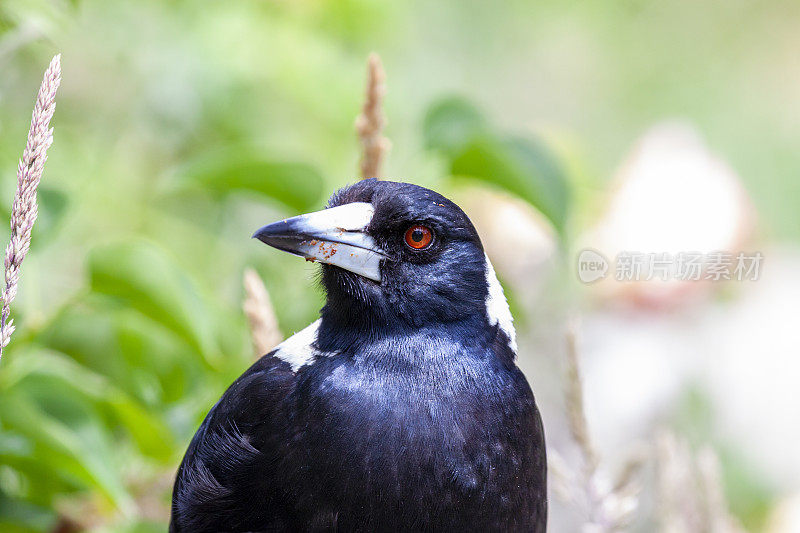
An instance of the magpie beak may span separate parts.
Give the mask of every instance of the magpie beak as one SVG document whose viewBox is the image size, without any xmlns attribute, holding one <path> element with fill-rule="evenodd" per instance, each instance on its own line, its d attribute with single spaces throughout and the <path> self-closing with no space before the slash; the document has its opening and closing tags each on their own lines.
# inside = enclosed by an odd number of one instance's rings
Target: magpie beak
<svg viewBox="0 0 800 533">
<path fill-rule="evenodd" d="M 290 218 L 264 226 L 254 233 L 253 237 L 273 247 L 299 256 L 311 261 L 317 261 L 336 266 L 377 282 L 381 282 L 380 261 L 386 257 L 383 252 L 366 232 L 374 213 L 374 208 L 370 203 L 355 202 L 323 210 Z"/>
</svg>

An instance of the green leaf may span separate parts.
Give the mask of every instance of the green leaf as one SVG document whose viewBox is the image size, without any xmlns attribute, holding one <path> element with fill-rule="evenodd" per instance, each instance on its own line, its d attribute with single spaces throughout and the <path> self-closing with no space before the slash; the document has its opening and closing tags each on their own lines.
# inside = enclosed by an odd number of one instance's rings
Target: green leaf
<svg viewBox="0 0 800 533">
<path fill-rule="evenodd" d="M 113 385 L 108 379 L 77 364 L 65 356 L 42 351 L 24 353 L 25 357 L 15 357 L 7 367 L 0 385 L 4 394 L 13 394 L 14 388 L 34 390 L 32 383 L 35 379 L 48 387 L 60 387 L 64 392 L 64 398 L 82 397 L 108 410 L 133 439 L 144 454 L 163 461 L 171 458 L 175 444 L 173 436 L 165 424 L 151 414 L 124 392 Z"/>
<path fill-rule="evenodd" d="M 542 145 L 529 140 L 517 139 L 502 141 L 491 138 L 480 138 L 469 143 L 462 152 L 452 159 L 450 169 L 452 175 L 469 176 L 505 189 L 527 201 L 549 219 L 558 230 L 562 231 L 566 222 L 569 199 L 569 190 L 564 176 L 555 160 Z"/>
<path fill-rule="evenodd" d="M 542 141 L 525 138 L 510 138 L 496 133 L 475 107 L 462 99 L 448 98 L 433 105 L 427 113 L 424 122 L 425 147 L 443 154 L 449 165 L 451 176 L 470 177 L 502 188 L 524 199 L 546 216 L 559 232 L 563 232 L 566 222 L 570 198 L 568 182 L 556 158 Z"/>
<path fill-rule="evenodd" d="M 151 409 L 164 408 L 169 404 L 180 400 L 188 394 L 187 387 L 203 386 L 207 367 L 201 354 L 173 331 L 136 310 L 124 306 L 104 295 L 90 295 L 81 302 L 68 305 L 37 337 L 37 342 L 55 351 L 67 354 L 78 363 L 106 377 Z M 118 357 L 108 357 L 112 352 Z"/>
<path fill-rule="evenodd" d="M 221 355 L 216 345 L 213 321 L 194 283 L 164 251 L 149 242 L 135 241 L 96 248 L 90 253 L 89 262 L 90 284 L 92 290 L 121 300 L 131 307 L 167 327 L 201 353 L 213 367 L 220 363 Z"/>
<path fill-rule="evenodd" d="M 57 225 L 60 221 L 66 209 L 68 203 L 68 199 L 66 194 L 59 190 L 40 186 L 38 193 L 39 212 L 34 229 L 35 234 L 34 238 L 37 242 L 55 237 L 57 234 Z"/>
<path fill-rule="evenodd" d="M 7 533 L 25 533 L 51 530 L 53 519 L 53 511 L 42 507 L 37 506 L 23 500 L 8 498 L 0 490 L 0 531 Z"/>
<path fill-rule="evenodd" d="M 53 475 L 66 475 L 80 481 L 104 494 L 115 506 L 127 514 L 131 514 L 136 506 L 127 492 L 118 471 L 114 467 L 110 451 L 97 437 L 97 432 L 84 432 L 80 433 L 44 412 L 29 398 L 22 394 L 4 394 L 0 407 L 0 416 L 4 425 L 11 428 L 30 439 L 34 444 L 34 456 L 43 463 L 49 464 L 53 470 Z"/>
<path fill-rule="evenodd" d="M 257 153 L 252 148 L 234 147 L 201 156 L 188 164 L 179 171 L 179 177 L 185 186 L 198 186 L 219 196 L 235 191 L 243 191 L 272 198 L 295 210 L 305 211 L 318 203 L 323 190 L 324 178 L 315 167 L 305 163 L 274 160 Z"/>
<path fill-rule="evenodd" d="M 474 106 L 465 100 L 455 97 L 449 97 L 438 102 L 429 109 L 424 119 L 423 132 L 424 144 L 427 149 L 440 151 L 452 158 L 462 152 L 468 144 L 478 137 L 486 134 L 489 130 L 489 124 Z"/>
</svg>

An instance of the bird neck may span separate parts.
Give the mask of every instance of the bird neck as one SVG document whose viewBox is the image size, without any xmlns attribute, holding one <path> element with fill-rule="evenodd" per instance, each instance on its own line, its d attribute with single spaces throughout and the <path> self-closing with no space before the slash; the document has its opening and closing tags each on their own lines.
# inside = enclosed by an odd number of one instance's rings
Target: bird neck
<svg viewBox="0 0 800 533">
<path fill-rule="evenodd" d="M 321 321 L 318 334 L 317 345 L 320 349 L 329 352 L 369 353 L 374 351 L 374 347 L 380 345 L 383 351 L 380 357 L 385 357 L 388 352 L 396 351 L 400 354 L 416 353 L 416 349 L 427 345 L 434 348 L 446 344 L 462 345 L 466 343 L 474 347 L 488 346 L 492 343 L 496 329 L 488 325 L 484 313 L 475 313 L 450 322 L 430 322 L 422 324 L 414 324 L 395 315 L 388 315 L 384 312 L 379 313 L 351 310 L 347 312 L 336 307 L 326 305 L 321 312 Z M 415 345 L 414 350 L 410 350 L 409 342 Z"/>
</svg>

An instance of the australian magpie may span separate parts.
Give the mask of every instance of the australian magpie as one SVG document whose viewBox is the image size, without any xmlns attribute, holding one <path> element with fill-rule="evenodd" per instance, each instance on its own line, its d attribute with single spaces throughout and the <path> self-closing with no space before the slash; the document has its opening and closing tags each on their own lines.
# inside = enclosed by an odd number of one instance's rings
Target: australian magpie
<svg viewBox="0 0 800 533">
<path fill-rule="evenodd" d="M 259 229 L 253 236 L 274 247 L 322 264 L 321 280 L 328 298 L 318 320 L 265 355 L 234 382 L 208 414 L 190 444 L 176 477 L 170 532 L 325 531 L 545 531 L 547 515 L 545 440 L 541 420 L 529 385 L 515 363 L 516 340 L 509 307 L 473 224 L 460 208 L 440 194 L 415 185 L 371 179 L 359 182 L 335 193 L 324 210 L 276 222 Z"/>
</svg>

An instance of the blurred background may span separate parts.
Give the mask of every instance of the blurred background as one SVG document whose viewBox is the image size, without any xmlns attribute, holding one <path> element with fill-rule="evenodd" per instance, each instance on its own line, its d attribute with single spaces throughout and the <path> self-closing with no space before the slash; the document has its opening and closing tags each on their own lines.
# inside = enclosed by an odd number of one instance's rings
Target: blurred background
<svg viewBox="0 0 800 533">
<path fill-rule="evenodd" d="M 304 1 L 0 0 L 0 203 L 8 214 L 36 91 L 52 55 L 62 53 L 63 80 L 53 123 L 55 136 L 40 189 L 40 214 L 12 313 L 19 327 L 0 363 L 0 531 L 165 531 L 173 475 L 189 440 L 212 403 L 255 358 L 243 305 L 243 271 L 252 266 L 264 280 L 286 336 L 310 323 L 322 305 L 313 265 L 258 244 L 249 235 L 266 222 L 320 208 L 335 189 L 357 179 L 360 149 L 353 125 L 364 98 L 367 55 L 379 52 L 387 73 L 385 135 L 393 142 L 383 175 L 433 188 L 459 202 L 476 224 L 510 300 L 520 338 L 520 360 L 542 409 L 551 455 L 562 463 L 551 474 L 551 531 L 574 531 L 605 513 L 634 530 L 800 532 L 800 405 L 796 393 L 800 377 L 800 215 L 799 3 L 786 0 L 768 1 L 469 2 Z M 611 260 L 621 252 L 741 251 L 764 254 L 758 280 L 726 282 L 614 281 L 612 273 L 598 283 L 582 284 L 577 275 L 577 253 L 588 247 Z M 570 353 L 580 360 L 586 415 L 599 466 L 586 476 L 586 453 L 570 433 Z"/>
</svg>

